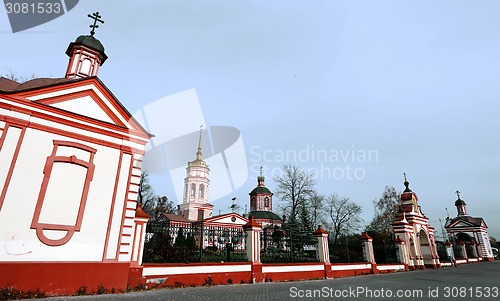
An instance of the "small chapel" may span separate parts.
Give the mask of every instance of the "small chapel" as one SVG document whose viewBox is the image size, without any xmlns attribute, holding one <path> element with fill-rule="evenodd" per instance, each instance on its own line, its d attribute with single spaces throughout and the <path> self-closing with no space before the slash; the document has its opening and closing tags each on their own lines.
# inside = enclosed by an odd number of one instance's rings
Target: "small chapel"
<svg viewBox="0 0 500 301">
<path fill-rule="evenodd" d="M 96 291 L 99 285 L 117 290 L 125 290 L 133 277 L 142 277 L 141 263 L 146 224 L 150 217 L 137 204 L 137 194 L 145 146 L 152 136 L 135 119 L 98 77 L 99 68 L 108 60 L 103 44 L 95 37 L 95 30 L 103 21 L 97 11 L 90 16 L 93 20 L 90 35 L 79 35 L 68 47 L 65 53 L 69 58 L 65 76 L 58 78 L 38 78 L 21 83 L 5 78 L 0 79 L 0 287 L 14 287 L 19 290 L 41 290 L 49 294 L 74 294 L 81 286 Z"/>
<path fill-rule="evenodd" d="M 457 198 L 454 204 L 457 210 L 457 216 L 453 218 L 447 218 L 445 228 L 448 234 L 449 240 L 459 247 L 455 249 L 458 251 L 455 257 L 468 259 L 469 258 L 481 258 L 487 260 L 493 261 L 494 257 L 490 243 L 487 228 L 488 228 L 483 218 L 479 217 L 473 217 L 468 214 L 465 201 L 460 198 L 460 192 L 456 190 Z"/>
</svg>

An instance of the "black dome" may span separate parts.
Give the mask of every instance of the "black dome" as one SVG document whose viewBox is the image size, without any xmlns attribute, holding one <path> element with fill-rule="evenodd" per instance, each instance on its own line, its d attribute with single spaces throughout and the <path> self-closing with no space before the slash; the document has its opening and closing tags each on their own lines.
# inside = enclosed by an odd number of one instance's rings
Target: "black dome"
<svg viewBox="0 0 500 301">
<path fill-rule="evenodd" d="M 66 54 L 71 57 L 72 55 L 73 49 L 75 46 L 79 46 L 79 45 L 87 47 L 94 50 L 98 52 L 101 60 L 102 65 L 107 58 L 107 55 L 104 53 L 105 49 L 101 42 L 97 39 L 90 35 L 80 35 L 75 41 L 75 42 L 70 43 L 66 51 Z"/>
</svg>

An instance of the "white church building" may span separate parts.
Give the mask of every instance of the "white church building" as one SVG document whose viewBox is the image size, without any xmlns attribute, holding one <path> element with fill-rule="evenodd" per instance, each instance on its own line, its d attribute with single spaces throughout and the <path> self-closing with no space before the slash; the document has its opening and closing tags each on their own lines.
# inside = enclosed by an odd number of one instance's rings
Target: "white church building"
<svg viewBox="0 0 500 301">
<path fill-rule="evenodd" d="M 12 286 L 21 290 L 34 290 L 38 288 L 50 294 L 73 294 L 80 288 L 86 286 L 89 292 L 101 285 L 108 289 L 126 290 L 129 274 L 134 275 L 134 267 L 140 270 L 145 224 L 149 218 L 136 203 L 142 159 L 145 147 L 151 136 L 134 118 L 97 76 L 99 67 L 107 60 L 103 45 L 95 38 L 93 29 L 91 34 L 79 36 L 66 50 L 69 60 L 65 78 L 37 78 L 21 84 L 4 77 L 0 79 L 0 287 Z M 92 18 L 100 20 L 97 12 Z"/>
</svg>

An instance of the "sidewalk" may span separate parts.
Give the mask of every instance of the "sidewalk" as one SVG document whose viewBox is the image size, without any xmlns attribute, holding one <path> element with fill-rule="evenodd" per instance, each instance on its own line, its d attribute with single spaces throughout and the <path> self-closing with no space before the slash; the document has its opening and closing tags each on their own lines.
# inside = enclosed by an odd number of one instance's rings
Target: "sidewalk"
<svg viewBox="0 0 500 301">
<path fill-rule="evenodd" d="M 119 300 L 160 301 L 233 300 L 239 301 L 256 300 L 370 300 L 378 299 L 383 300 L 389 299 L 387 294 L 392 294 L 391 300 L 439 300 L 443 299 L 456 300 L 500 300 L 500 261 L 464 265 L 453 267 L 384 274 L 320 280 L 290 282 L 225 285 L 206 287 L 196 287 L 169 289 L 160 289 L 122 294 L 108 295 L 78 296 L 54 297 L 43 299 L 49 301 Z M 413 296 L 399 298 L 395 295 L 399 292 Z M 482 297 L 478 297 L 478 292 L 482 292 Z M 386 293 L 385 297 L 381 297 L 380 293 Z M 460 297 L 461 292 L 468 296 Z M 457 295 L 453 297 L 452 288 Z M 490 296 L 486 298 L 487 288 Z M 311 296 L 316 293 L 316 297 Z"/>
</svg>

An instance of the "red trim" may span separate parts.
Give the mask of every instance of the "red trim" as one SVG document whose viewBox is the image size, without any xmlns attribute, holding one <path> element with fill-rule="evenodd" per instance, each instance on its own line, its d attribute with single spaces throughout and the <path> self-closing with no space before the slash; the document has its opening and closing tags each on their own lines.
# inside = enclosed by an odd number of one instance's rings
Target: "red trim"
<svg viewBox="0 0 500 301">
<path fill-rule="evenodd" d="M 139 255 L 140 255 L 140 245 L 137 250 L 139 254 L 137 256 L 138 260 L 134 260 L 134 256 L 136 252 L 135 247 L 136 249 L 136 240 L 135 238 L 138 234 L 139 236 L 139 246 L 143 238 L 142 235 L 142 230 L 145 222 L 135 221 L 135 231 L 132 242 L 131 259 L 131 263 L 135 263 L 137 264 L 140 259 Z M 140 227 L 140 231 L 139 229 Z"/>
<path fill-rule="evenodd" d="M 42 182 L 31 225 L 31 229 L 36 229 L 37 236 L 42 243 L 51 246 L 59 246 L 68 242 L 72 237 L 75 232 L 79 232 L 81 227 L 82 221 L 87 199 L 90 183 L 92 180 L 95 166 L 93 163 L 94 156 L 97 150 L 88 146 L 75 142 L 55 140 L 53 142 L 54 145 L 52 153 L 47 159 L 43 172 L 45 175 Z M 87 169 L 82 195 L 81 195 L 77 218 L 75 225 L 64 225 L 40 223 L 39 222 L 40 215 L 48 185 L 50 180 L 53 165 L 57 162 L 63 163 L 76 164 Z M 74 155 L 70 156 L 57 156 L 57 151 L 60 146 L 74 148 L 86 151 L 90 153 L 90 157 L 88 162 L 78 159 Z M 62 238 L 58 239 L 51 239 L 45 236 L 43 232 L 45 230 L 57 230 L 66 231 L 66 235 Z"/>
<path fill-rule="evenodd" d="M 87 135 L 78 134 L 49 126 L 40 124 L 17 118 L 13 117 L 5 116 L 5 120 L 9 123 L 22 126 L 28 126 L 28 124 L 30 128 L 47 132 L 57 134 L 76 139 L 101 145 L 123 150 L 127 152 L 132 152 L 140 155 L 144 155 L 145 150 L 122 145 L 114 143 L 108 141 L 87 136 Z M 115 138 L 123 139 L 124 140 L 134 142 L 145 145 L 144 141 L 137 140 L 132 138 L 107 131 L 102 130 L 101 134 L 107 136 L 111 136 L 116 135 Z M 79 128 L 79 124 L 77 123 L 67 124 L 73 127 Z M 97 133 L 94 128 L 90 127 L 83 130 L 88 130 Z M 60 123 L 64 123 L 65 119 L 61 119 Z M 0 107 L 3 105 L 0 103 Z"/>
<path fill-rule="evenodd" d="M 372 236 L 371 238 L 367 233 L 368 232 L 364 232 L 364 234 L 359 238 L 362 240 L 372 240 Z"/>
<path fill-rule="evenodd" d="M 105 123 L 109 126 L 104 126 L 108 128 L 108 130 L 80 123 L 70 120 L 40 112 L 32 112 L 31 115 L 33 117 L 54 122 L 61 124 L 67 125 L 71 127 L 77 128 L 100 134 L 133 142 L 146 145 L 144 144 L 148 143 L 142 140 L 131 137 L 129 134 L 133 134 L 139 136 L 141 136 L 132 130 L 123 127 L 119 127 L 112 129 L 121 132 L 121 134 L 111 131 L 111 127 L 109 123 Z M 44 125 L 47 127 L 53 128 L 52 127 Z M 75 116 L 69 116 L 73 118 Z"/>
<path fill-rule="evenodd" d="M 33 107 L 33 109 L 28 109 L 4 103 L 0 103 L 0 106 L 10 111 L 19 112 L 46 120 L 53 121 L 58 123 L 65 124 L 75 127 L 85 129 L 95 132 L 109 132 L 111 136 L 116 136 L 120 137 L 120 134 L 115 133 L 105 130 L 73 121 L 68 119 L 70 118 L 79 121 L 91 123 L 93 125 L 100 126 L 127 134 L 131 134 L 139 136 L 139 137 L 149 139 L 149 136 L 146 136 L 145 133 L 133 128 L 128 128 L 82 115 L 47 105 L 36 102 L 17 99 L 9 96 L 8 99 L 21 105 Z M 49 114 L 47 112 L 54 114 L 61 115 L 67 119 Z M 46 112 L 33 111 L 36 109 Z"/>
<path fill-rule="evenodd" d="M 319 225 L 317 230 L 313 232 L 313 235 L 316 236 L 323 236 L 321 235 L 326 234 L 327 236 L 328 232 L 323 229 L 321 225 Z"/>
<path fill-rule="evenodd" d="M 133 154 L 129 154 L 131 155 L 130 165 L 129 168 L 127 184 L 125 188 L 126 190 L 124 197 L 124 202 L 121 221 L 122 221 L 120 228 L 118 242 L 117 249 L 117 253 L 116 257 L 118 258 L 120 253 L 121 254 L 120 250 L 121 246 L 126 245 L 122 243 L 123 232 L 123 228 L 127 226 L 125 225 L 124 226 L 124 222 L 126 218 L 127 205 L 128 201 L 128 194 L 127 192 L 129 189 L 131 179 L 133 163 Z M 128 226 L 129 227 L 133 228 L 133 226 Z M 126 251 L 125 254 L 129 254 Z"/>
<path fill-rule="evenodd" d="M 4 202 L 8 187 L 10 183 L 15 165 L 17 161 L 18 156 L 26 130 L 26 128 L 25 127 L 21 127 L 21 132 L 19 136 L 17 144 L 12 159 L 2 190 L 0 194 L 0 211 L 2 207 Z M 7 136 L 8 130 L 12 125 L 6 123 L 5 127 L 2 133 L 3 133 L 2 137 L 0 139 L 0 150 L 2 149 L 5 138 Z M 15 127 L 18 128 L 20 127 Z"/>
<path fill-rule="evenodd" d="M 133 127 L 133 129 L 127 129 L 128 131 L 132 130 L 141 137 L 149 139 L 152 136 L 144 130 L 134 119 L 129 112 L 124 109 L 118 100 L 100 81 L 97 77 L 90 77 L 86 79 L 47 87 L 33 89 L 33 90 L 7 95 L 3 95 L 3 97 L 14 100 L 18 103 L 31 106 L 44 108 L 46 110 L 52 110 L 59 113 L 64 112 L 69 116 L 73 118 L 78 118 L 75 116 L 80 116 L 86 120 L 89 119 L 98 122 L 102 122 L 93 118 L 79 115 L 56 108 L 40 104 L 36 102 L 30 101 L 25 99 L 30 97 L 53 92 L 58 92 L 91 84 L 104 95 L 106 99 L 110 100 L 111 105 L 121 114 L 123 118 L 127 120 Z M 23 99 L 18 99 L 14 96 L 25 98 Z M 103 123 L 110 125 L 109 123 L 104 122 Z"/>
<path fill-rule="evenodd" d="M 121 170 L 122 160 L 123 156 L 123 152 L 120 152 L 120 153 L 115 180 L 115 182 L 112 199 L 109 217 L 108 221 L 108 225 L 106 235 L 104 248 L 103 255 L 103 260 L 111 260 L 107 258 L 106 257 L 106 253 L 107 254 L 111 228 L 112 224 L 114 208 L 116 200 L 116 197 L 119 181 Z M 112 259 L 118 259 L 116 257 Z M 117 243 L 117 248 L 119 247 Z"/>
<path fill-rule="evenodd" d="M 107 141 L 71 132 L 35 123 L 31 123 L 30 128 L 47 132 L 62 135 L 71 138 L 101 145 L 117 149 L 121 149 L 122 145 L 117 144 Z M 131 148 L 134 152 L 144 154 L 144 150 L 137 149 Z"/>
<path fill-rule="evenodd" d="M 112 111 L 103 101 L 93 90 L 85 90 L 83 91 L 75 92 L 59 96 L 52 97 L 46 98 L 36 101 L 36 102 L 41 103 L 47 105 L 51 105 L 55 104 L 69 101 L 88 96 L 92 98 L 96 103 L 106 114 L 115 124 L 121 126 L 126 126 Z M 94 119 L 91 121 L 98 121 L 98 119 Z"/>
</svg>

